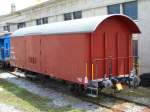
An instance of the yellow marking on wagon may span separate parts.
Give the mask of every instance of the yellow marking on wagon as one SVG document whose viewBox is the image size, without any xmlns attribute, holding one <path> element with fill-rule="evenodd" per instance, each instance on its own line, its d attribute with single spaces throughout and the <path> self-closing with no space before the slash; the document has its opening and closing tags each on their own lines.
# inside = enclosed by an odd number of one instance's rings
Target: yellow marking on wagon
<svg viewBox="0 0 150 112">
<path fill-rule="evenodd" d="M 92 81 L 94 78 L 94 64 L 92 64 Z"/>
<path fill-rule="evenodd" d="M 86 78 L 88 75 L 88 64 L 86 62 Z"/>
<path fill-rule="evenodd" d="M 122 83 L 117 83 L 116 86 L 117 90 L 120 90 L 118 91 L 123 90 L 123 88 L 121 84 Z"/>
</svg>

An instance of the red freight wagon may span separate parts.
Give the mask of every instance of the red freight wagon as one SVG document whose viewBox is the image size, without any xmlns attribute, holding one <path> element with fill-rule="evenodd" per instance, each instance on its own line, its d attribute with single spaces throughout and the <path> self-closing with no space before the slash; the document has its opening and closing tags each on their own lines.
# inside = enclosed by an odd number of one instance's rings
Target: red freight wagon
<svg viewBox="0 0 150 112">
<path fill-rule="evenodd" d="M 136 24 L 129 18 L 123 15 L 107 15 L 105 16 L 101 16 L 61 22 L 54 23 L 43 25 L 29 27 L 20 29 L 14 32 L 11 39 L 11 65 L 31 71 L 35 72 L 49 75 L 49 76 L 68 81 L 76 84 L 93 87 L 95 88 L 104 87 L 111 87 L 115 81 L 117 84 L 120 80 L 125 82 L 129 81 L 129 77 L 135 73 L 129 74 L 133 69 L 132 61 L 133 57 L 132 52 L 132 33 L 140 33 L 140 31 Z"/>
</svg>

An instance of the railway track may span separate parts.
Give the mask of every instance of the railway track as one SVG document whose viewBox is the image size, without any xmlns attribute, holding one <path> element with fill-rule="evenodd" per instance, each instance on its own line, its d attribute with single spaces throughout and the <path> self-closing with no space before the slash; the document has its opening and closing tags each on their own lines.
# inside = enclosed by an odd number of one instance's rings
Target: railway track
<svg viewBox="0 0 150 112">
<path fill-rule="evenodd" d="M 114 100 L 120 102 L 121 100 L 122 104 L 124 102 L 125 103 L 129 103 L 134 104 L 138 106 L 147 107 L 149 110 L 150 112 L 150 105 L 141 103 L 139 102 L 137 102 L 123 98 L 119 97 L 109 94 L 103 92 L 100 94 L 104 97 L 110 98 L 112 102 Z M 82 100 L 87 101 L 100 106 L 105 108 L 110 109 L 116 112 L 116 111 L 119 112 L 117 111 L 122 112 L 126 112 L 126 111 L 119 108 L 114 108 L 116 107 L 109 106 L 105 104 L 102 104 L 100 100 L 99 101 L 94 99 L 95 98 L 84 97 L 80 97 L 80 99 L 84 99 Z"/>
<path fill-rule="evenodd" d="M 141 103 L 139 102 L 134 101 L 119 97 L 115 96 L 111 94 L 108 94 L 103 92 L 101 93 L 101 97 L 98 98 L 94 98 L 86 96 L 86 97 L 82 95 L 77 94 L 73 94 L 67 89 L 65 88 L 67 87 L 59 87 L 62 86 L 65 86 L 61 84 L 63 83 L 59 84 L 60 86 L 57 85 L 58 84 L 47 84 L 47 81 L 44 85 L 42 83 L 42 86 L 46 87 L 44 86 L 54 89 L 56 91 L 64 93 L 65 91 L 65 94 L 78 98 L 83 101 L 89 102 L 104 108 L 111 110 L 115 112 L 117 111 L 122 112 L 127 112 L 122 109 L 113 107 L 112 105 L 108 105 L 104 103 L 102 103 L 101 99 L 102 96 L 103 97 L 102 99 L 104 99 L 109 98 L 110 100 L 110 101 L 129 103 L 134 104 L 138 106 L 147 107 L 150 111 L 150 105 Z M 22 75 L 18 75 L 17 73 L 19 72 L 14 72 L 6 71 L 9 73 L 19 78 L 22 78 L 27 80 L 27 78 Z M 36 81 L 33 82 L 37 83 Z M 56 82 L 55 82 L 53 83 L 58 83 Z M 19 74 L 21 74 L 20 72 Z M 48 82 L 49 83 L 51 81 Z"/>
<path fill-rule="evenodd" d="M 149 108 L 150 110 L 150 105 L 138 102 L 131 100 L 126 99 L 124 98 L 118 97 L 114 95 L 105 93 L 102 93 L 102 95 L 109 97 L 111 97 L 116 98 L 116 99 L 125 101 L 131 103 L 133 103 L 140 106 L 145 106 Z"/>
</svg>

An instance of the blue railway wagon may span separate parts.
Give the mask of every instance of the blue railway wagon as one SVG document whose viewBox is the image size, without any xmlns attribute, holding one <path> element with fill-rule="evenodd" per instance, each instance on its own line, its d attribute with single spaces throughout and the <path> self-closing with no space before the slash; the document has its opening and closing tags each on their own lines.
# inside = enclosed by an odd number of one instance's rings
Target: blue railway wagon
<svg viewBox="0 0 150 112">
<path fill-rule="evenodd" d="M 10 64 L 9 63 L 10 57 L 10 34 L 11 33 L 8 32 L 0 34 L 0 64 L 1 66 L 6 65 Z"/>
</svg>

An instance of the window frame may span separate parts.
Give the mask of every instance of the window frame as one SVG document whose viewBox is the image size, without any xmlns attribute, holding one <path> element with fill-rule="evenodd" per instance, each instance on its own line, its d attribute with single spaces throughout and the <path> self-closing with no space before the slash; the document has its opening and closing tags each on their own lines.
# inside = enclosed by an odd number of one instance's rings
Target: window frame
<svg viewBox="0 0 150 112">
<path fill-rule="evenodd" d="M 7 26 L 3 26 L 3 30 L 6 31 L 10 32 L 10 25 L 5 25 Z"/>
<path fill-rule="evenodd" d="M 21 22 L 17 24 L 17 27 L 18 29 L 26 27 L 26 22 Z"/>
<path fill-rule="evenodd" d="M 41 25 L 42 23 L 42 19 L 40 18 L 41 19 L 36 19 L 36 25 Z"/>
<path fill-rule="evenodd" d="M 64 14 L 64 21 L 73 20 L 73 19 L 81 19 L 82 18 L 82 10 L 80 11 L 69 12 L 69 13 L 66 13 Z M 79 16 L 77 18 L 76 13 L 77 15 L 79 14 Z M 78 14 L 77 13 L 78 13 Z M 80 14 L 79 13 L 80 13 Z M 67 17 L 68 16 L 68 17 Z"/>
<path fill-rule="evenodd" d="M 107 13 L 110 14 L 120 14 L 121 12 L 121 4 L 115 4 L 111 5 L 108 5 L 107 8 Z M 120 9 L 117 11 L 119 12 L 115 11 L 112 11 L 112 9 L 113 9 L 117 10 L 115 8 L 116 5 L 117 7 L 116 8 Z"/>
<path fill-rule="evenodd" d="M 72 13 L 65 13 L 64 16 L 64 21 L 72 20 Z"/>
<path fill-rule="evenodd" d="M 78 19 L 82 18 L 82 11 L 75 11 L 77 12 L 73 12 L 73 19 Z"/>
<path fill-rule="evenodd" d="M 48 24 L 48 17 L 44 17 L 42 18 L 36 19 L 36 25 Z"/>
<path fill-rule="evenodd" d="M 137 43 L 139 43 L 138 39 L 134 39 L 132 40 L 133 50 L 133 55 L 134 57 L 138 57 L 139 55 L 139 49 L 138 51 L 139 44 Z"/>
<path fill-rule="evenodd" d="M 130 18 L 132 18 L 133 20 L 138 20 L 138 1 L 131 1 L 131 2 L 126 2 L 122 4 L 122 8 L 123 8 L 123 14 L 124 14 L 130 17 Z M 125 11 L 125 9 L 127 9 L 128 7 L 129 11 Z M 132 9 L 129 9 L 130 8 L 132 7 Z M 131 4 L 133 5 L 131 6 Z M 135 7 L 133 7 L 134 5 Z M 135 8 L 135 9 L 133 9 L 133 8 Z M 135 13 L 134 15 L 133 13 Z M 128 12 L 128 15 L 127 12 Z M 125 7 L 127 7 L 125 8 Z M 128 6 L 127 6 L 128 5 Z M 133 11 L 134 10 L 134 11 Z M 131 11 L 132 11 L 132 12 Z"/>
<path fill-rule="evenodd" d="M 44 17 L 43 19 L 42 17 L 42 24 L 48 24 L 48 17 Z"/>
</svg>

